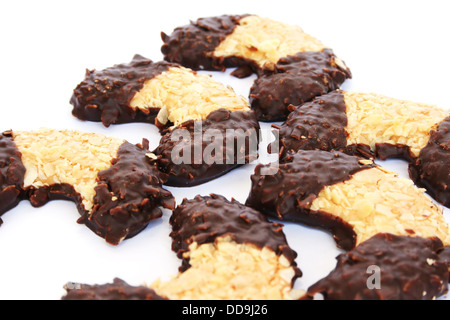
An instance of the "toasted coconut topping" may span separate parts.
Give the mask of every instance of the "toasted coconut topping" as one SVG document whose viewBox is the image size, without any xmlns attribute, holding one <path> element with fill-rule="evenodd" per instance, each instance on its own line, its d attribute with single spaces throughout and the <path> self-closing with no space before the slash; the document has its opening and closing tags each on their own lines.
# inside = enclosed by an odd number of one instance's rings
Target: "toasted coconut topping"
<svg viewBox="0 0 450 320">
<path fill-rule="evenodd" d="M 126 141 L 98 134 L 64 130 L 42 129 L 38 131 L 20 131 L 14 132 L 14 140 L 19 150 L 22 154 L 22 161 L 26 169 L 24 188 L 39 188 L 57 184 L 69 184 L 80 194 L 85 210 L 92 210 L 95 193 L 94 189 L 97 184 L 97 175 L 101 171 L 111 167 L 111 162 L 117 155 L 119 147 Z"/>
<path fill-rule="evenodd" d="M 311 205 L 311 210 L 328 212 L 343 219 L 353 227 L 357 237 L 356 246 L 378 233 L 391 233 L 397 235 L 414 235 L 426 238 L 437 237 L 441 239 L 445 245 L 450 245 L 450 231 L 442 213 L 442 209 L 436 205 L 424 194 L 424 190 L 416 188 L 411 180 L 398 177 L 395 173 L 389 172 L 379 167 L 360 171 L 346 181 L 325 187 Z"/>
<path fill-rule="evenodd" d="M 238 300 L 245 299 L 297 299 L 304 295 L 304 291 L 292 289 L 292 282 L 295 275 L 294 269 L 286 258 L 282 255 L 278 256 L 275 252 L 267 248 L 261 249 L 251 244 L 238 244 L 226 236 L 217 238 L 214 243 L 207 243 L 199 245 L 195 242 L 190 245 L 189 251 L 185 253 L 186 258 L 190 258 L 191 267 L 186 271 L 179 274 L 169 281 L 165 282 L 158 280 L 150 286 L 161 295 L 166 296 L 170 299 L 234 299 Z"/>
<path fill-rule="evenodd" d="M 161 124 L 165 124 L 169 121 L 176 126 L 188 120 L 204 120 L 212 111 L 223 108 L 231 110 L 250 110 L 248 101 L 243 97 L 237 95 L 233 90 L 214 80 L 209 75 L 200 75 L 189 69 L 182 67 L 173 67 L 145 83 L 143 88 L 135 95 L 130 104 L 132 108 L 144 109 L 157 108 L 161 109 L 158 115 L 158 120 Z"/>
<path fill-rule="evenodd" d="M 347 139 L 348 145 L 357 144 L 365 144 L 370 146 L 375 151 L 375 143 L 399 144 L 409 146 L 413 155 L 418 156 L 421 149 L 425 147 L 430 137 L 430 131 L 436 128 L 438 124 L 446 118 L 449 114 L 448 110 L 441 109 L 436 106 L 391 98 L 373 93 L 343 92 L 346 106 L 346 112 L 348 120 L 347 131 L 349 135 Z"/>
<path fill-rule="evenodd" d="M 299 52 L 312 51 L 316 52 L 321 51 L 325 48 L 321 42 L 303 31 L 300 27 L 291 25 L 254 15 L 252 15 L 240 20 L 240 24 L 235 29 L 232 34 L 227 36 L 225 40 L 217 47 L 213 53 L 214 57 L 226 57 L 235 56 L 255 61 L 259 67 L 272 70 L 280 58 L 295 54 Z"/>
</svg>

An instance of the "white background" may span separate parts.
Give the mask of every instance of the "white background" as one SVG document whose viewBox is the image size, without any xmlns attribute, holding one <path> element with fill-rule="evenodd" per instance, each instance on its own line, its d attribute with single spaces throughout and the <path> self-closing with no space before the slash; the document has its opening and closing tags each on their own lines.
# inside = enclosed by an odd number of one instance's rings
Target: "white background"
<svg viewBox="0 0 450 320">
<path fill-rule="evenodd" d="M 450 25 L 448 1 L 280 1 L 193 1 L 93 1 L 1 1 L 0 9 L 0 130 L 31 130 L 43 127 L 74 129 L 113 135 L 137 144 L 144 137 L 149 139 L 152 147 L 156 147 L 160 138 L 156 128 L 148 124 L 130 124 L 113 126 L 107 129 L 98 123 L 82 122 L 72 117 L 69 101 L 74 88 L 84 77 L 85 69 L 102 69 L 118 63 L 129 62 L 136 52 L 155 61 L 162 60 L 160 31 L 170 32 L 175 28 L 199 17 L 226 14 L 252 13 L 297 25 L 318 38 L 346 62 L 353 72 L 353 80 L 345 82 L 344 89 L 369 91 L 409 100 L 431 103 L 450 109 L 449 90 L 449 41 Z M 170 228 L 168 222 L 171 212 L 166 210 L 163 219 L 153 222 L 142 233 L 116 247 L 107 244 L 84 226 L 76 223 L 78 213 L 74 204 L 66 201 L 53 202 L 40 209 L 33 208 L 26 200 L 3 216 L 4 224 L 0 228 L 0 299 L 58 299 L 64 294 L 63 285 L 68 281 L 86 283 L 107 283 L 117 276 L 136 286 L 176 274 L 180 262 L 171 250 Z M 297 261 L 304 275 L 295 285 L 304 289 L 327 274 L 334 268 L 336 255 L 340 253 L 330 235 L 324 232 L 286 223 L 285 230 L 289 243 L 299 254 Z M 191 198 L 198 194 L 218 193 L 245 203 L 250 187 L 250 176 L 254 167 L 249 165 L 205 185 L 184 189 L 169 188 L 180 203 L 184 197 Z M 247 97 L 253 78 L 238 80 L 228 74 L 213 73 L 215 78 L 234 87 L 238 93 Z M 390 160 L 381 164 L 407 178 L 406 161 Z M 450 219 L 450 212 L 447 208 L 444 214 Z"/>
</svg>

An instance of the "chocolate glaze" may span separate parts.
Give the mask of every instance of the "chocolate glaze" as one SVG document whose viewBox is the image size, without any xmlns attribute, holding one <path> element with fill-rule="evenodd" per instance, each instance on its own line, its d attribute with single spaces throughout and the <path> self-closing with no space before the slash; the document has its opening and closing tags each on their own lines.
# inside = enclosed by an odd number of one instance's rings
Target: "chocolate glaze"
<svg viewBox="0 0 450 320">
<path fill-rule="evenodd" d="M 17 205 L 23 196 L 23 188 L 25 172 L 25 168 L 21 160 L 21 154 L 13 141 L 12 132 L 4 132 L 0 137 L 0 216 Z M 2 224 L 2 220 L 0 218 L 0 225 Z"/>
<path fill-rule="evenodd" d="M 439 253 L 439 257 L 441 261 L 445 261 L 447 262 L 447 266 L 449 271 L 449 278 L 450 276 L 450 247 L 446 246 L 448 247 L 444 247 Z"/>
<path fill-rule="evenodd" d="M 418 158 L 409 164 L 409 172 L 411 177 L 417 185 L 425 188 L 432 197 L 444 205 L 450 208 L 450 117 L 448 117 L 438 125 L 437 129 L 430 132 L 430 138 L 428 143 L 421 151 Z"/>
<path fill-rule="evenodd" d="M 137 54 L 130 63 L 117 65 L 100 71 L 92 70 L 87 70 L 85 80 L 80 83 L 75 89 L 70 102 L 73 106 L 73 115 L 81 120 L 96 121 L 100 121 L 107 127 L 113 124 L 133 122 L 146 122 L 153 123 L 160 109 L 159 108 L 144 110 L 131 108 L 130 103 L 136 93 L 142 89 L 145 82 L 168 70 L 169 68 L 178 65 L 165 62 L 159 62 L 155 63 Z"/>
<path fill-rule="evenodd" d="M 280 121 L 285 120 L 290 111 L 288 105 L 299 105 L 311 100 L 316 97 L 337 89 L 347 78 L 351 78 L 351 74 L 348 68 L 344 69 L 335 64 L 336 57 L 330 49 L 326 49 L 320 52 L 300 52 L 294 55 L 280 59 L 276 65 L 273 73 L 260 76 L 254 83 L 250 92 L 250 101 L 252 109 L 256 111 L 259 120 L 264 121 Z"/>
<path fill-rule="evenodd" d="M 112 161 L 112 165 L 109 169 L 99 172 L 97 179 L 96 194 L 94 198 L 94 206 L 91 214 L 84 214 L 78 222 L 84 223 L 91 229 L 111 244 L 118 244 L 122 239 L 134 236 L 147 226 L 150 221 L 163 216 L 159 206 L 170 209 L 175 207 L 174 199 L 169 191 L 162 188 L 163 183 L 167 180 L 167 175 L 159 171 L 156 165 L 146 155 L 149 151 L 126 142 L 119 149 L 117 158 Z M 112 199 L 113 194 L 118 200 Z"/>
<path fill-rule="evenodd" d="M 307 293 L 311 296 L 318 293 L 324 294 L 325 299 L 334 300 L 429 300 L 444 294 L 447 290 L 449 274 L 446 261 L 440 259 L 438 252 L 442 247 L 442 242 L 438 239 L 426 239 L 418 237 L 400 236 L 389 234 L 377 234 L 351 251 L 337 256 L 337 267 L 326 277 L 310 287 Z M 380 289 L 372 289 L 368 288 L 368 282 L 372 283 L 369 278 L 374 272 L 367 268 L 373 266 L 380 267 Z"/>
<path fill-rule="evenodd" d="M 385 143 L 378 143 L 375 145 L 376 153 L 376 158 L 383 160 L 385 160 L 391 158 L 400 158 L 411 162 L 412 161 L 416 158 L 412 152 L 409 146 L 398 144 L 394 145 Z"/>
<path fill-rule="evenodd" d="M 259 124 L 253 111 L 232 111 L 225 109 L 220 109 L 210 113 L 206 119 L 201 121 L 202 134 L 205 139 L 195 139 L 195 121 L 188 121 L 176 127 L 164 134 L 159 145 L 154 152 L 158 157 L 158 163 L 161 171 L 167 173 L 169 177 L 165 185 L 182 187 L 183 186 L 192 186 L 204 183 L 225 174 L 231 170 L 243 164 L 247 164 L 254 160 L 250 151 L 250 141 L 253 140 L 258 144 Z M 201 150 L 201 155 L 212 141 L 203 134 L 210 130 L 216 130 L 222 134 L 223 140 L 220 144 L 223 148 L 221 160 L 223 164 L 217 163 L 208 164 L 204 158 L 200 164 L 196 164 L 193 157 L 199 153 L 195 150 Z M 183 163 L 179 164 L 174 163 L 179 156 L 181 150 L 190 150 L 191 158 L 190 164 Z M 174 134 L 178 130 L 186 130 L 190 136 L 189 140 L 174 139 Z M 235 130 L 235 139 L 233 144 L 227 143 L 226 138 L 226 130 Z M 242 153 L 237 149 L 238 145 L 235 141 L 245 141 L 245 152 Z M 232 150 L 235 158 L 228 165 L 226 155 L 231 153 Z M 239 155 L 244 158 L 239 163 Z"/>
<path fill-rule="evenodd" d="M 337 90 L 328 94 L 315 98 L 312 102 L 306 103 L 297 107 L 290 107 L 291 112 L 285 122 L 280 127 L 280 146 L 285 152 L 303 150 L 335 150 L 343 152 L 346 150 L 348 133 L 346 131 L 347 123 L 346 108 L 343 94 Z"/>
<path fill-rule="evenodd" d="M 82 284 L 78 287 L 68 283 L 65 287 L 67 294 L 60 300 L 168 300 L 165 298 L 160 296 L 152 289 L 142 286 L 137 287 L 131 286 L 121 279 L 115 278 L 112 284 L 98 285 L 90 285 Z"/>
<path fill-rule="evenodd" d="M 26 196 L 24 198 L 29 200 L 33 207 L 41 207 L 45 205 L 49 202 L 55 200 L 69 200 L 74 202 L 77 206 L 79 212 L 84 213 L 86 212 L 82 203 L 82 199 L 80 194 L 76 192 L 73 186 L 65 183 L 61 184 L 57 184 L 38 188 L 30 187 L 26 188 L 25 191 Z"/>
<path fill-rule="evenodd" d="M 201 18 L 194 22 L 191 21 L 189 25 L 176 28 L 170 36 L 162 32 L 161 36 L 164 43 L 161 50 L 164 55 L 164 59 L 167 61 L 175 62 L 195 70 L 215 70 L 224 71 L 224 68 L 244 66 L 250 65 L 248 61 L 236 57 L 230 58 L 221 58 L 213 57 L 212 53 L 219 44 L 225 39 L 227 35 L 231 34 L 239 23 L 240 20 L 249 15 L 223 15 L 215 17 Z"/>
<path fill-rule="evenodd" d="M 20 153 L 12 138 L 12 132 L 2 134 L 0 141 L 0 194 L 1 214 L 10 209 L 21 200 L 28 199 L 34 207 L 40 207 L 53 200 L 70 200 L 75 202 L 81 217 L 77 222 L 85 224 L 93 231 L 111 244 L 116 245 L 125 238 L 131 238 L 145 228 L 151 220 L 162 217 L 162 213 L 158 206 L 170 209 L 175 208 L 175 202 L 170 192 L 162 188 L 163 183 L 167 180 L 167 175 L 159 171 L 157 166 L 145 155 L 150 152 L 141 145 L 133 145 L 127 142 L 120 146 L 117 156 L 113 161 L 109 169 L 99 172 L 97 179 L 96 194 L 94 198 L 94 206 L 91 212 L 86 211 L 82 203 L 81 195 L 69 184 L 57 184 L 39 188 L 31 187 L 24 188 L 25 167 L 23 166 Z M 113 200 L 114 195 L 117 199 Z"/>
<path fill-rule="evenodd" d="M 172 244 L 172 248 L 183 261 L 180 271 L 185 271 L 190 267 L 189 260 L 182 255 L 189 250 L 189 245 L 195 242 L 200 245 L 206 243 L 213 243 L 218 237 L 225 236 L 230 236 L 233 241 L 240 244 L 250 243 L 260 248 L 266 247 L 272 250 L 278 255 L 284 255 L 296 271 L 296 278 L 301 276 L 301 272 L 296 266 L 295 259 L 298 255 L 288 245 L 281 224 L 269 222 L 266 217 L 259 212 L 251 208 L 245 206 L 235 200 L 229 201 L 221 195 L 212 194 L 209 196 L 197 196 L 191 200 L 184 199 L 182 203 L 174 210 L 170 220 L 173 230 L 170 234 L 173 240 Z"/>
<path fill-rule="evenodd" d="M 338 152 L 328 152 L 316 150 L 305 151 L 301 150 L 296 153 L 288 153 L 286 157 L 281 159 L 277 173 L 272 175 L 262 175 L 262 169 L 270 165 L 258 165 L 255 169 L 255 173 L 251 176 L 252 186 L 246 205 L 254 208 L 269 216 L 282 220 L 291 221 L 325 229 L 333 234 L 338 246 L 346 250 L 353 248 L 356 241 L 356 236 L 351 226 L 346 222 L 330 213 L 310 210 L 310 206 L 324 187 L 348 180 L 356 172 L 374 167 L 374 164 L 361 164 L 358 157 L 351 156 Z"/>
</svg>

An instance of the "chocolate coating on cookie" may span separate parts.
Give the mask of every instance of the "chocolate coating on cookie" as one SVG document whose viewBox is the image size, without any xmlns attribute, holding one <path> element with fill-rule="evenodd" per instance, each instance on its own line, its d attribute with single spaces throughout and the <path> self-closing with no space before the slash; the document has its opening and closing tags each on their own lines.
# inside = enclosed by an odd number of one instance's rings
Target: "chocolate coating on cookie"
<svg viewBox="0 0 450 320">
<path fill-rule="evenodd" d="M 312 296 L 318 293 L 324 294 L 325 299 L 334 300 L 429 300 L 440 296 L 447 291 L 448 281 L 447 262 L 440 259 L 438 252 L 442 247 L 442 243 L 437 239 L 426 239 L 418 237 L 400 236 L 389 234 L 377 234 L 354 249 L 337 257 L 338 262 L 336 268 L 326 277 L 310 287 L 307 293 Z M 373 284 L 369 278 L 375 270 L 379 270 L 379 287 L 369 288 L 368 284 Z"/>
<path fill-rule="evenodd" d="M 218 177 L 241 165 L 247 164 L 256 159 L 259 130 L 258 122 L 253 111 L 232 111 L 224 109 L 220 109 L 210 113 L 206 119 L 201 121 L 188 121 L 168 131 L 162 138 L 159 145 L 154 152 L 158 157 L 157 161 L 161 171 L 169 175 L 166 185 L 175 186 L 194 186 L 208 181 Z M 216 151 L 208 152 L 208 148 L 212 148 Z M 202 158 L 197 159 L 198 155 Z"/>
<path fill-rule="evenodd" d="M 450 247 L 446 246 L 439 252 L 439 257 L 441 261 L 446 261 L 449 273 L 449 277 L 450 275 Z M 450 282 L 450 279 L 449 280 Z"/>
<path fill-rule="evenodd" d="M 173 238 L 172 248 L 183 261 L 180 271 L 187 270 L 190 266 L 188 260 L 184 258 L 183 254 L 188 251 L 189 245 L 193 243 L 202 244 L 214 242 L 216 238 L 224 236 L 230 236 L 233 242 L 244 244 L 252 244 L 262 249 L 266 247 L 272 250 L 278 255 L 284 255 L 292 266 L 296 266 L 295 261 L 297 254 L 288 245 L 280 224 L 269 222 L 266 217 L 259 212 L 253 209 L 243 205 L 234 200 L 230 201 L 219 195 L 212 194 L 204 197 L 198 196 L 191 200 L 184 199 L 182 203 L 175 209 L 170 220 L 172 227 L 171 237 Z M 296 268 L 297 276 L 301 275 L 300 269 Z"/>
<path fill-rule="evenodd" d="M 294 55 L 283 58 L 278 61 L 272 74 L 263 75 L 256 80 L 251 88 L 250 97 L 251 108 L 256 112 L 259 120 L 264 121 L 280 121 L 285 120 L 290 111 L 288 107 L 291 105 L 298 105 L 311 100 L 316 97 L 337 89 L 347 78 L 351 78 L 351 74 L 349 69 L 345 65 L 336 63 L 337 58 L 329 48 L 319 52 L 300 52 Z"/>
<path fill-rule="evenodd" d="M 4 132 L 0 137 L 0 216 L 17 205 L 20 201 L 23 193 L 22 187 L 23 187 L 25 172 L 25 168 L 21 160 L 21 155 L 17 147 L 13 141 L 12 134 L 11 132 Z M 2 220 L 0 218 L 0 225 L 2 224 Z"/>
<path fill-rule="evenodd" d="M 82 284 L 74 287 L 72 283 L 65 286 L 67 293 L 61 300 L 166 300 L 166 298 L 160 296 L 152 289 L 142 286 L 134 287 L 136 286 L 131 286 L 121 279 L 115 278 L 112 284 L 96 285 L 90 285 Z"/>
<path fill-rule="evenodd" d="M 347 124 L 346 109 L 344 98 L 341 92 L 336 91 L 320 97 L 315 98 L 312 102 L 308 103 L 296 108 L 291 107 L 292 112 L 288 117 L 284 124 L 280 127 L 280 143 L 283 151 L 312 150 L 323 150 L 327 151 L 334 150 L 342 152 L 346 150 L 348 133 L 346 131 Z"/>
<path fill-rule="evenodd" d="M 130 63 L 117 65 L 113 67 L 98 71 L 96 70 L 87 70 L 85 80 L 80 83 L 76 88 L 70 101 L 73 106 L 73 115 L 82 120 L 95 121 L 100 121 L 107 127 L 112 124 L 134 122 L 148 122 L 153 123 L 160 109 L 147 109 L 131 108 L 130 103 L 134 96 L 144 85 L 145 81 L 153 78 L 167 70 L 176 64 L 164 62 L 159 62 L 155 63 L 137 54 Z"/>
<path fill-rule="evenodd" d="M 80 220 L 111 244 L 118 244 L 123 239 L 132 237 L 146 227 L 150 221 L 162 217 L 160 206 L 170 209 L 174 209 L 174 200 L 170 192 L 161 187 L 168 177 L 159 171 L 156 165 L 151 162 L 147 155 L 149 151 L 126 142 L 119 149 L 117 158 L 113 160 L 112 165 L 109 169 L 99 172 L 97 185 L 95 189 L 94 206 L 92 212 L 84 215 Z"/>
<path fill-rule="evenodd" d="M 166 61 L 175 62 L 192 69 L 197 70 L 203 69 L 208 70 L 223 70 L 227 67 L 239 66 L 238 59 L 225 59 L 213 57 L 210 53 L 225 39 L 227 35 L 231 34 L 242 18 L 247 15 L 223 15 L 217 17 L 200 18 L 196 22 L 192 22 L 188 25 L 176 28 L 170 36 L 162 32 L 161 35 L 164 44 L 161 49 Z"/>
<path fill-rule="evenodd" d="M 358 158 L 339 153 L 333 153 L 317 151 L 305 151 L 301 152 L 288 154 L 281 162 L 277 173 L 273 175 L 261 174 L 265 165 L 258 165 L 255 169 L 255 173 L 251 177 L 253 187 L 245 204 L 275 218 L 302 223 L 323 228 L 333 233 L 338 245 L 344 248 L 352 248 L 355 241 L 355 235 L 351 227 L 344 221 L 325 212 L 313 212 L 309 210 L 311 204 L 325 186 L 348 180 L 356 172 L 367 169 L 372 168 L 374 164 L 361 164 Z"/>
<path fill-rule="evenodd" d="M 411 178 L 420 186 L 426 188 L 430 195 L 445 206 L 450 207 L 450 116 L 439 124 L 436 130 L 431 130 L 430 139 L 428 143 L 421 151 L 418 158 L 409 165 L 409 170 Z"/>
</svg>

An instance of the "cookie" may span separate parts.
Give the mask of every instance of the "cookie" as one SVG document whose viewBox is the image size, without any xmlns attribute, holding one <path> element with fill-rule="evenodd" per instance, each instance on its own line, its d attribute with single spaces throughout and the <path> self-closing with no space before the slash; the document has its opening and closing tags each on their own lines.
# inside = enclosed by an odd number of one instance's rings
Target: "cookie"
<svg viewBox="0 0 450 320">
<path fill-rule="evenodd" d="M 337 89 L 347 78 L 351 78 L 351 74 L 349 70 L 342 61 L 337 58 L 330 49 L 325 49 L 320 52 L 300 52 L 294 55 L 282 58 L 278 61 L 273 72 L 269 74 L 262 75 L 256 80 L 250 90 L 250 102 L 252 109 L 256 111 L 257 116 L 260 121 L 285 121 L 290 112 L 289 105 L 298 105 L 311 100 L 316 97 Z"/>
<path fill-rule="evenodd" d="M 81 216 L 78 222 L 84 224 L 110 244 L 117 245 L 124 239 L 132 237 L 146 227 L 150 221 L 162 217 L 160 206 L 170 209 L 174 207 L 174 200 L 170 192 L 162 188 L 162 184 L 167 180 L 167 175 L 159 171 L 156 165 L 149 159 L 148 142 L 144 145 L 133 145 L 124 140 L 97 134 L 66 130 L 42 129 L 38 131 L 3 132 L 0 142 L 0 158 L 3 162 L 0 179 L 1 183 L 0 197 L 8 197 L 8 201 L 2 202 L 0 212 L 5 213 L 21 200 L 28 199 L 34 207 L 41 207 L 51 200 L 65 199 L 74 201 Z"/>
<path fill-rule="evenodd" d="M 241 111 L 232 111 L 224 109 L 214 111 L 201 121 L 188 121 L 165 133 L 161 139 L 159 146 L 153 151 L 156 156 L 161 171 L 170 175 L 165 185 L 181 187 L 193 186 L 201 184 L 221 176 L 237 167 L 244 165 L 256 160 L 259 140 L 259 124 L 253 112 Z"/>
<path fill-rule="evenodd" d="M 428 300 L 437 298 L 447 292 L 449 274 L 446 261 L 441 259 L 438 253 L 442 248 L 442 242 L 438 239 L 426 239 L 419 237 L 401 236 L 380 233 L 367 240 L 349 252 L 337 256 L 337 266 L 328 276 L 314 284 L 308 290 L 308 295 L 313 296 L 321 293 L 325 299 L 334 300 Z"/>
<path fill-rule="evenodd" d="M 295 280 L 302 275 L 295 261 L 297 254 L 288 246 L 281 224 L 269 222 L 266 217 L 256 210 L 249 208 L 234 200 L 230 201 L 219 195 L 213 194 L 209 196 L 198 196 L 191 200 L 185 199 L 173 212 L 170 221 L 173 230 L 170 235 L 173 239 L 172 248 L 182 260 L 179 274 L 167 281 L 157 280 L 149 286 L 157 295 L 175 300 L 186 299 L 192 300 L 243 299 L 297 299 L 304 296 L 304 291 L 292 288 Z M 131 289 L 125 284 L 119 283 L 127 292 Z M 83 297 L 95 296 L 84 292 Z M 94 287 L 82 286 L 88 290 Z"/>
<path fill-rule="evenodd" d="M 121 279 L 115 278 L 112 284 L 96 285 L 84 285 L 86 284 L 75 285 L 71 283 L 65 286 L 65 290 L 67 291 L 66 295 L 62 297 L 62 300 L 168 300 L 165 298 L 160 296 L 153 290 L 144 286 L 135 287 L 128 284 Z"/>
<path fill-rule="evenodd" d="M 351 78 L 351 73 L 345 63 L 334 55 L 331 49 L 327 48 L 318 40 L 304 32 L 301 28 L 255 15 L 233 16 L 225 15 L 216 17 L 202 18 L 185 26 L 176 28 L 170 36 L 162 32 L 164 44 L 161 49 L 166 61 L 175 62 L 196 70 L 202 69 L 209 70 L 223 70 L 232 67 L 239 67 L 232 74 L 238 77 L 245 77 L 254 72 L 260 77 L 255 81 L 250 93 L 250 102 L 260 121 L 278 121 L 285 120 L 289 111 L 287 107 L 291 104 L 299 104 L 338 88 L 347 78 Z"/>
<path fill-rule="evenodd" d="M 295 264 L 296 253 L 288 245 L 280 224 L 270 222 L 259 212 L 245 206 L 234 200 L 230 201 L 219 195 L 213 194 L 209 196 L 198 196 L 191 200 L 185 199 L 174 211 L 170 221 L 173 230 L 171 236 L 173 240 L 172 247 L 182 261 L 179 274 L 167 282 L 158 281 L 151 285 L 155 291 L 172 299 L 290 299 L 297 298 L 303 293 L 292 289 L 293 282 L 302 274 Z"/>
<path fill-rule="evenodd" d="M 207 18 L 199 18 L 196 22 L 192 22 L 188 25 L 176 28 L 170 36 L 162 32 L 161 37 L 164 43 L 161 49 L 166 61 L 172 61 L 194 70 L 219 70 L 223 71 L 226 67 L 232 67 L 239 62 L 238 58 L 230 59 L 215 57 L 211 54 L 225 39 L 229 35 L 233 32 L 241 19 L 246 17 L 246 15 L 222 15 L 222 16 Z"/>
<path fill-rule="evenodd" d="M 424 194 L 422 189 L 418 189 L 410 179 L 401 178 L 368 160 L 338 152 L 330 152 L 318 150 L 301 150 L 296 153 L 289 153 L 280 161 L 278 171 L 272 175 L 265 175 L 261 173 L 269 165 L 258 165 L 251 178 L 252 186 L 246 205 L 277 219 L 296 222 L 325 229 L 332 233 L 339 247 L 349 250 L 380 232 L 398 235 L 420 236 L 426 238 L 437 237 L 446 245 L 450 245 L 450 230 L 442 214 L 442 209 Z"/>
<path fill-rule="evenodd" d="M 75 89 L 71 101 L 73 108 L 73 115 L 82 120 L 100 121 L 106 126 L 118 123 L 141 122 L 156 123 L 162 129 L 172 125 L 176 126 L 188 120 L 202 120 L 212 111 L 223 108 L 231 110 L 249 110 L 248 100 L 236 95 L 233 90 L 205 75 L 200 75 L 193 71 L 176 64 L 165 62 L 154 62 L 136 54 L 131 63 L 118 65 L 99 71 L 93 70 L 87 71 L 85 79 Z"/>
<path fill-rule="evenodd" d="M 393 157 L 400 157 L 410 162 L 410 174 L 419 186 L 425 187 L 432 196 L 442 204 L 449 206 L 450 190 L 447 186 L 450 182 L 449 150 L 450 136 L 448 132 L 450 126 L 449 111 L 431 105 L 396 99 L 376 94 L 346 91 L 336 91 L 316 98 L 312 102 L 289 108 L 293 111 L 279 128 L 280 146 L 284 152 L 302 150 L 335 150 L 364 157 L 385 159 Z"/>
<path fill-rule="evenodd" d="M 102 121 L 105 126 L 115 123 L 139 121 L 154 123 L 162 133 L 160 144 L 153 152 L 157 155 L 154 159 L 161 171 L 169 174 L 168 186 L 194 186 L 214 179 L 241 165 L 253 161 L 257 156 L 259 125 L 255 113 L 250 108 L 249 103 L 246 99 L 235 94 L 233 90 L 205 75 L 200 75 L 193 71 L 176 64 L 161 62 L 156 63 L 137 55 L 130 64 L 122 64 L 100 71 L 88 71 L 86 78 L 75 90 L 72 98 L 73 114 L 83 120 Z"/>
<path fill-rule="evenodd" d="M 70 102 L 73 106 L 72 114 L 81 120 L 88 121 L 101 121 L 107 128 L 112 124 L 134 122 L 147 122 L 154 123 L 156 117 L 161 107 L 148 106 L 148 107 L 136 105 L 133 101 L 133 97 L 143 89 L 146 82 L 167 71 L 172 67 L 176 67 L 175 64 L 163 62 L 156 63 L 137 54 L 130 63 L 119 64 L 104 70 L 87 70 L 84 80 L 75 88 L 72 96 Z"/>
</svg>

